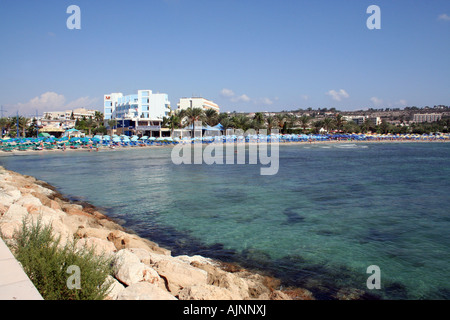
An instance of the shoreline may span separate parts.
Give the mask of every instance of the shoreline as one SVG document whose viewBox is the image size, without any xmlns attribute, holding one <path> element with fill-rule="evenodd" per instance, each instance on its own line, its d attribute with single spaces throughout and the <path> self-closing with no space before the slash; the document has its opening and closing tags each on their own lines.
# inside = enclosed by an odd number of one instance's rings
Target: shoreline
<svg viewBox="0 0 450 320">
<path fill-rule="evenodd" d="M 0 156 L 25 155 L 50 154 L 55 153 L 90 152 L 94 153 L 99 152 L 112 152 L 117 151 L 149 149 L 168 148 L 173 148 L 175 145 L 148 145 L 146 146 L 124 146 L 126 147 L 119 146 L 113 149 L 106 146 L 101 146 L 97 151 L 94 147 L 93 149 L 85 148 L 71 149 L 69 148 L 65 150 L 61 149 L 45 150 L 24 150 L 0 151 Z M 410 140 L 412 139 L 392 140 L 384 139 L 378 140 L 375 139 L 371 140 L 338 140 L 316 141 L 280 141 L 278 145 L 302 145 L 309 146 L 307 145 L 340 144 L 359 144 L 398 143 L 449 143 L 450 140 Z M 233 142 L 234 145 L 258 145 L 258 142 Z M 214 143 L 204 145 L 214 145 Z M 225 146 L 227 143 L 223 143 Z M 270 146 L 270 143 L 266 144 Z"/>
<path fill-rule="evenodd" d="M 0 166 L 0 231 L 6 244 L 14 243 L 14 231 L 20 229 L 24 217 L 30 217 L 35 221 L 40 217 L 43 223 L 51 225 L 56 236 L 61 236 L 63 243 L 77 239 L 79 246 L 93 246 L 98 254 L 106 254 L 113 255 L 121 261 L 116 267 L 118 268 L 112 278 L 113 283 L 111 292 L 108 296 L 107 300 L 264 300 L 314 300 L 312 293 L 304 288 L 292 288 L 280 289 L 281 282 L 277 279 L 242 267 L 236 264 L 224 262 L 197 255 L 191 256 L 184 255 L 172 256 L 170 250 L 160 247 L 157 243 L 139 236 L 131 230 L 125 228 L 103 213 L 95 206 L 87 202 L 70 201 L 50 184 L 30 176 L 23 175 Z"/>
</svg>

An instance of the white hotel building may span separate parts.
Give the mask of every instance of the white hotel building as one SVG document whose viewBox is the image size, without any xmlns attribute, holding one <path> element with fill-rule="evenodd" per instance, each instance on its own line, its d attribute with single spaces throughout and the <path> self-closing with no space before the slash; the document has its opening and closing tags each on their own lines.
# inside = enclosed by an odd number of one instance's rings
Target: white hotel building
<svg viewBox="0 0 450 320">
<path fill-rule="evenodd" d="M 181 110 L 190 108 L 200 108 L 204 110 L 212 109 L 220 113 L 220 107 L 215 103 L 209 100 L 205 99 L 201 97 L 194 97 L 190 98 L 181 98 L 178 104 L 177 103 L 178 110 Z"/>
<path fill-rule="evenodd" d="M 138 94 L 127 95 L 125 96 L 121 93 L 104 94 L 104 117 L 106 126 L 108 120 L 113 119 L 117 120 L 117 125 L 118 133 L 127 135 L 138 134 L 152 136 L 161 135 L 161 124 L 164 117 L 169 115 L 170 111 L 170 102 L 166 93 L 154 93 L 150 90 L 138 90 Z"/>
<path fill-rule="evenodd" d="M 442 116 L 442 114 L 433 113 L 429 113 L 427 114 L 414 114 L 413 118 L 413 122 L 418 123 L 431 122 L 435 122 L 441 120 Z"/>
</svg>

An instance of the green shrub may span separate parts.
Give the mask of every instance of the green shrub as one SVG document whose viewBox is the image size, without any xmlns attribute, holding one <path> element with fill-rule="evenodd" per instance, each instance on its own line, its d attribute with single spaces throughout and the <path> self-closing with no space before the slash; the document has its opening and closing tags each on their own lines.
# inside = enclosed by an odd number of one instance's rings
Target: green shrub
<svg viewBox="0 0 450 320">
<path fill-rule="evenodd" d="M 24 221 L 21 230 L 15 233 L 16 244 L 12 248 L 16 258 L 22 265 L 25 272 L 45 300 L 100 300 L 105 298 L 111 284 L 106 282 L 107 276 L 113 273 L 113 259 L 106 256 L 97 256 L 92 248 L 75 249 L 76 241 L 67 243 L 64 247 L 58 245 L 61 238 L 52 236 L 52 226 L 43 224 L 39 218 L 36 223 Z M 80 289 L 73 288 L 71 278 L 74 273 L 68 266 L 79 266 Z"/>
</svg>

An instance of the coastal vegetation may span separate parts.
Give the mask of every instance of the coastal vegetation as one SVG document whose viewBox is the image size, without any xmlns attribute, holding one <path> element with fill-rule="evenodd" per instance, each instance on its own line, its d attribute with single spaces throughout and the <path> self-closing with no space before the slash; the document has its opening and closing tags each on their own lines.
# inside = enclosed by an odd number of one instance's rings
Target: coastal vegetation
<svg viewBox="0 0 450 320">
<path fill-rule="evenodd" d="M 109 284 L 106 278 L 113 274 L 112 259 L 102 255 L 96 255 L 94 248 L 77 248 L 76 241 L 68 242 L 63 246 L 60 245 L 61 236 L 55 237 L 51 225 L 44 225 L 39 218 L 36 222 L 23 220 L 22 228 L 15 235 L 16 240 L 13 250 L 17 259 L 22 265 L 25 272 L 45 300 L 102 300 L 108 295 Z M 80 271 L 79 288 L 68 285 L 70 266 L 76 266 Z"/>
<path fill-rule="evenodd" d="M 96 111 L 94 117 L 90 117 L 88 118 L 84 117 L 80 119 L 78 119 L 75 123 L 75 129 L 85 131 L 83 132 L 87 133 L 90 137 L 91 133 L 96 134 L 107 134 L 107 128 L 103 125 L 104 121 L 104 117 L 102 112 Z"/>
<path fill-rule="evenodd" d="M 435 122 L 413 123 L 407 125 L 401 124 L 395 125 L 384 119 L 377 124 L 367 118 L 360 124 L 352 120 L 348 120 L 339 112 L 321 117 L 317 117 L 316 114 L 308 115 L 304 114 L 300 116 L 289 112 L 283 112 L 272 115 L 259 112 L 250 115 L 241 113 L 219 113 L 214 110 L 203 110 L 199 108 L 187 108 L 189 109 L 175 111 L 168 117 L 164 119 L 163 126 L 170 128 L 172 133 L 174 129 L 179 129 L 192 126 L 195 121 L 201 121 L 207 125 L 214 126 L 220 123 L 224 130 L 229 129 L 241 129 L 245 131 L 249 129 L 259 130 L 264 129 L 270 130 L 277 129 L 283 134 L 315 134 L 331 132 L 352 133 L 405 134 L 409 133 L 416 134 L 421 134 L 425 133 L 429 134 L 439 132 L 448 133 L 450 125 L 450 117 L 446 116 Z"/>
</svg>

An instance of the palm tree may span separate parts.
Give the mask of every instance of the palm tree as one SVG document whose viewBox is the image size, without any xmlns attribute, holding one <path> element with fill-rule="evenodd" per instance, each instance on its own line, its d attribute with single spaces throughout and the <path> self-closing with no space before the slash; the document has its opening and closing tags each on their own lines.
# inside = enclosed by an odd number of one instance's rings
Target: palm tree
<svg viewBox="0 0 450 320">
<path fill-rule="evenodd" d="M 344 120 L 342 115 L 340 114 L 336 114 L 335 119 L 335 124 L 336 126 L 339 131 L 343 129 L 342 128 L 345 122 L 345 120 Z"/>
<path fill-rule="evenodd" d="M 8 118 L 2 117 L 4 118 L 0 118 L 0 122 L 1 132 L 0 137 L 3 137 L 3 133 L 4 129 L 9 127 L 10 122 Z"/>
<path fill-rule="evenodd" d="M 88 135 L 90 136 L 91 134 L 91 130 L 94 126 L 95 128 L 95 121 L 91 118 L 93 117 L 88 117 L 90 118 L 85 121 L 85 127 L 88 128 L 88 133 L 89 131 Z"/>
<path fill-rule="evenodd" d="M 191 133 L 191 137 L 194 137 L 194 125 L 196 121 L 202 121 L 204 118 L 204 113 L 203 109 L 199 108 L 194 108 L 190 107 L 186 109 L 182 113 L 187 119 L 187 123 L 188 125 L 192 125 L 193 129 Z"/>
<path fill-rule="evenodd" d="M 286 129 L 292 128 L 295 127 L 295 126 L 298 121 L 297 116 L 292 114 L 288 114 L 287 116 L 286 114 L 286 119 L 285 123 Z M 284 133 L 286 133 L 285 131 Z"/>
<path fill-rule="evenodd" d="M 323 126 L 323 121 L 319 120 L 313 122 L 314 132 L 315 133 L 317 134 L 320 133 L 320 130 Z"/>
<path fill-rule="evenodd" d="M 173 136 L 174 129 L 182 127 L 181 126 L 182 121 L 178 114 L 174 113 L 168 119 L 167 124 L 171 130 L 171 136 Z"/>
<path fill-rule="evenodd" d="M 263 113 L 259 112 L 256 112 L 253 118 L 254 122 L 259 125 L 263 125 L 265 121 Z"/>
<path fill-rule="evenodd" d="M 224 118 L 225 120 L 226 118 L 229 119 L 229 115 L 226 113 L 220 113 L 218 116 L 218 120 L 220 124 Z"/>
<path fill-rule="evenodd" d="M 365 118 L 363 124 L 361 126 L 361 131 L 364 133 L 366 133 L 371 130 L 371 127 L 372 125 L 369 119 L 367 118 Z"/>
<path fill-rule="evenodd" d="M 267 117 L 266 121 L 267 125 L 267 129 L 269 133 L 276 125 L 276 119 L 274 117 L 270 116 L 268 117 Z"/>
<path fill-rule="evenodd" d="M 275 116 L 277 123 L 277 124 L 279 128 L 283 128 L 285 121 L 285 117 L 286 119 L 285 115 L 280 113 L 281 114 L 276 114 Z"/>
<path fill-rule="evenodd" d="M 118 126 L 117 125 L 117 120 L 115 119 L 109 119 L 107 122 L 109 127 L 110 133 L 111 135 L 113 132 L 114 127 Z"/>
<path fill-rule="evenodd" d="M 248 117 L 244 115 L 236 115 L 231 119 L 236 129 L 241 129 L 244 131 L 248 130 L 250 127 L 250 121 Z"/>
<path fill-rule="evenodd" d="M 99 111 L 95 111 L 94 118 L 97 124 L 97 126 L 101 126 L 99 125 L 103 124 L 104 117 L 103 113 Z"/>
<path fill-rule="evenodd" d="M 304 115 L 299 119 L 300 121 L 300 123 L 303 130 L 303 132 L 304 134 L 306 130 L 306 126 L 307 127 L 310 120 L 310 117 L 305 115 Z"/>
<path fill-rule="evenodd" d="M 389 132 L 390 130 L 390 124 L 386 121 L 383 119 L 381 123 L 378 127 L 378 131 L 383 134 L 385 134 Z"/>
<path fill-rule="evenodd" d="M 117 125 L 117 120 L 113 119 L 109 119 L 111 120 L 108 120 L 108 124 L 111 129 Z"/>
<path fill-rule="evenodd" d="M 223 127 L 224 135 L 226 135 L 226 130 L 232 127 L 233 125 L 233 124 L 230 118 L 227 116 L 228 117 L 223 117 L 221 121 L 220 122 Z"/>
<path fill-rule="evenodd" d="M 204 111 L 205 115 L 205 119 L 206 123 L 210 126 L 214 126 L 218 124 L 218 113 L 216 110 L 210 109 L 208 109 Z"/>
<path fill-rule="evenodd" d="M 333 123 L 333 119 L 331 118 L 325 118 L 323 121 L 323 125 L 325 130 L 328 132 L 329 132 L 329 131 L 332 127 Z"/>
<path fill-rule="evenodd" d="M 25 117 L 19 116 L 19 129 L 23 130 L 22 131 L 22 136 L 24 137 L 26 136 L 25 132 L 28 125 L 28 123 L 30 119 Z"/>
</svg>

